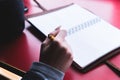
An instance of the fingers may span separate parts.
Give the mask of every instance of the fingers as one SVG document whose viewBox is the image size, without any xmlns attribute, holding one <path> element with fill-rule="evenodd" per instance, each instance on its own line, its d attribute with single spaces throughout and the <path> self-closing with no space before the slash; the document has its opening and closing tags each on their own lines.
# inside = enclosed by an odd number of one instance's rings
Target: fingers
<svg viewBox="0 0 120 80">
<path fill-rule="evenodd" d="M 66 42 L 65 39 L 66 35 L 66 31 L 65 30 L 61 30 L 57 33 L 58 34 L 54 36 L 51 32 L 48 36 L 48 40 L 46 40 L 50 42 L 47 42 L 49 47 L 54 48 L 57 46 L 63 46 L 61 44 L 65 45 L 62 43 Z M 65 47 L 65 46 L 64 45 L 64 47 Z"/>
<path fill-rule="evenodd" d="M 53 40 L 54 39 L 56 41 L 63 42 L 64 41 L 67 34 L 68 33 L 64 30 L 60 30 L 60 27 L 62 26 L 60 26 L 56 28 L 55 31 L 52 32 L 48 35 L 52 35 L 51 38 L 51 40 L 48 36 L 42 44 L 42 47 L 46 46 L 50 46 L 49 45 Z"/>
<path fill-rule="evenodd" d="M 59 33 L 60 29 L 60 27 L 58 27 L 54 30 L 56 31 L 51 32 L 50 34 L 55 36 Z M 47 46 L 51 41 L 48 37 L 47 37 L 43 43 L 43 45 Z"/>
<path fill-rule="evenodd" d="M 43 43 L 41 47 L 41 59 L 40 57 L 41 62 L 45 63 L 51 66 L 56 68 L 61 71 L 64 72 L 68 69 L 71 64 L 73 60 L 71 48 L 70 47 L 67 43 L 65 39 L 65 38 L 67 34 L 68 33 L 64 30 L 60 30 L 60 28 L 57 28 L 57 29 L 49 34 L 52 36 L 47 37 L 45 41 Z"/>
<path fill-rule="evenodd" d="M 66 51 L 67 53 L 72 53 L 72 50 L 68 43 L 66 42 L 65 38 L 67 35 L 67 31 L 65 30 L 60 30 L 56 37 L 55 36 L 55 41 L 59 43 L 59 44 L 62 48 L 66 49 Z M 71 55 L 72 55 L 73 54 L 71 54 Z"/>
<path fill-rule="evenodd" d="M 55 36 L 55 40 L 62 41 L 64 41 L 67 34 L 68 33 L 64 30 L 60 30 L 56 37 Z"/>
</svg>

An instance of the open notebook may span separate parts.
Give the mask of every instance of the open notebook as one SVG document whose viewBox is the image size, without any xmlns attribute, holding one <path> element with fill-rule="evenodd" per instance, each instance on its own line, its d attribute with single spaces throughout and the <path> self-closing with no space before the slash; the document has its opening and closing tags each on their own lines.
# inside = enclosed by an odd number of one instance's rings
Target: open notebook
<svg viewBox="0 0 120 80">
<path fill-rule="evenodd" d="M 107 59 L 116 54 L 120 51 L 119 49 L 120 45 L 120 30 L 111 25 L 99 17 L 85 9 L 75 4 L 72 5 L 59 10 L 42 15 L 41 15 L 34 17 L 28 18 L 28 21 L 33 25 L 46 36 L 51 32 L 54 31 L 55 28 L 59 26 L 62 26 L 62 30 L 63 29 L 67 30 L 67 35 L 66 39 L 70 46 L 71 46 L 73 53 L 74 64 L 76 67 L 84 72 L 85 72 L 91 69 L 106 59 Z"/>
</svg>

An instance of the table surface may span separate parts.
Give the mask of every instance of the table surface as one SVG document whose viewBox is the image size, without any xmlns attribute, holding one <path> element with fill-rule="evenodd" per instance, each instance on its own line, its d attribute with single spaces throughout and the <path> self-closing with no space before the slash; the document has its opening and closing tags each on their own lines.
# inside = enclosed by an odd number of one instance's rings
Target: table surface
<svg viewBox="0 0 120 80">
<path fill-rule="evenodd" d="M 16 40 L 4 46 L 1 46 L 0 44 L 1 49 L 0 50 L 0 60 L 12 65 L 22 70 L 27 71 L 28 71 L 32 63 L 32 62 L 40 60 L 39 59 L 40 50 L 41 40 L 37 37 L 35 36 L 33 32 L 29 29 L 30 26 L 31 25 L 26 22 L 25 23 L 26 27 L 25 28 L 22 35 Z M 66 5 L 70 4 L 71 3 L 75 3 L 91 11 L 102 18 L 107 21 L 111 24 L 118 28 L 120 28 L 120 0 L 38 0 L 40 4 L 48 10 L 49 10 Z M 71 67 L 68 69 L 65 75 L 64 80 L 101 80 L 120 80 L 120 77 L 114 73 L 111 69 L 104 64 L 101 64 L 101 65 L 90 71 L 86 73 L 81 73 L 73 68 Z M 36 3 L 31 0 L 24 0 L 25 4 L 29 9 L 29 11 L 24 15 L 27 16 L 33 14 L 40 13 L 38 12 L 43 12 L 36 4 Z M 115 65 L 120 68 L 120 53 L 109 60 L 110 61 Z"/>
</svg>

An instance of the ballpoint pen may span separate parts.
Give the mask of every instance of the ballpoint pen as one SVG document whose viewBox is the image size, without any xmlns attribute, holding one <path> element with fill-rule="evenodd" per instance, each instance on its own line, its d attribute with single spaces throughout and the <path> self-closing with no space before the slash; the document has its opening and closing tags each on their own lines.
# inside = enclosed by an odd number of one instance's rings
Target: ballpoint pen
<svg viewBox="0 0 120 80">
<path fill-rule="evenodd" d="M 44 11 L 46 11 L 48 10 L 41 5 L 40 4 L 37 0 L 33 0 L 38 6 L 40 8 Z"/>
</svg>

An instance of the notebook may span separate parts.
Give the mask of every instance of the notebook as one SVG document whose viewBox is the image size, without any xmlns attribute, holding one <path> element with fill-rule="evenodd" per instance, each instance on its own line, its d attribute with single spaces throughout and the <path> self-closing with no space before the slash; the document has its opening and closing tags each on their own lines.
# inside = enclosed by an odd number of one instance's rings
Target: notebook
<svg viewBox="0 0 120 80">
<path fill-rule="evenodd" d="M 0 61 L 0 80 L 21 80 L 22 78 L 25 73 L 25 72 L 19 69 L 8 64 L 4 62 Z"/>
<path fill-rule="evenodd" d="M 120 51 L 119 46 L 120 48 L 120 30 L 113 26 L 96 15 L 85 9 L 76 4 L 73 4 L 73 5 L 63 8 L 59 10 L 42 15 L 37 16 L 29 18 L 28 19 L 28 20 L 30 23 L 31 24 L 46 36 L 51 32 L 54 31 L 55 28 L 59 26 L 63 26 L 61 28 L 66 30 L 67 32 L 67 37 L 65 38 L 68 43 L 71 47 L 73 52 L 73 58 L 74 62 L 73 63 L 77 69 L 78 69 L 83 72 L 86 72 L 90 70 L 102 62 L 116 54 Z"/>
</svg>

